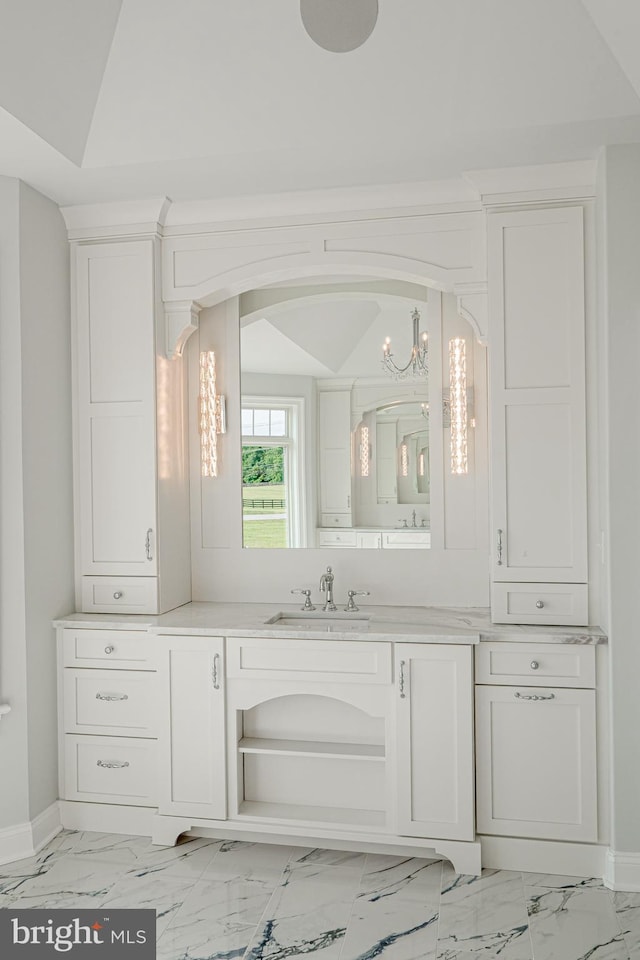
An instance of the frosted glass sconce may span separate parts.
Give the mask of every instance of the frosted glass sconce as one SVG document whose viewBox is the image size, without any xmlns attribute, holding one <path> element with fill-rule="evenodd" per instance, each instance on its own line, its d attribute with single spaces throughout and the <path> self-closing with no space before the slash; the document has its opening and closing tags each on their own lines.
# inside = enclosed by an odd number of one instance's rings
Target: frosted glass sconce
<svg viewBox="0 0 640 960">
<path fill-rule="evenodd" d="M 216 392 L 216 364 L 214 351 L 201 351 L 200 356 L 199 401 L 199 417 L 201 477 L 217 477 L 219 462 L 217 437 L 226 431 L 225 408 L 225 398 Z"/>
<path fill-rule="evenodd" d="M 466 340 L 460 337 L 449 340 L 449 397 L 448 410 L 450 421 L 450 448 L 451 474 L 468 474 L 468 448 L 469 402 L 467 383 Z"/>
<path fill-rule="evenodd" d="M 359 462 L 360 466 L 360 477 L 369 477 L 370 467 L 371 448 L 369 440 L 369 427 L 363 423 L 360 428 Z"/>
<path fill-rule="evenodd" d="M 400 447 L 400 475 L 403 477 L 408 477 L 408 447 L 406 443 L 402 443 Z"/>
</svg>

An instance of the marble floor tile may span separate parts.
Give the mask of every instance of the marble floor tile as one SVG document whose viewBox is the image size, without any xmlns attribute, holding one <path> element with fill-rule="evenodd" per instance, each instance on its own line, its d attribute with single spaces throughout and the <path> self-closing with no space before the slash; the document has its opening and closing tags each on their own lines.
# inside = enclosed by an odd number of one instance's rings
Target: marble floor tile
<svg viewBox="0 0 640 960">
<path fill-rule="evenodd" d="M 289 863 L 292 868 L 301 865 L 328 866 L 340 867 L 354 871 L 360 875 L 363 871 L 367 855 L 363 853 L 337 850 L 328 850 L 316 848 L 301 848 L 292 854 Z"/>
<path fill-rule="evenodd" d="M 214 881 L 197 881 L 164 931 L 158 945 L 158 958 L 241 957 L 246 950 L 273 892 L 275 881 L 227 878 Z"/>
<path fill-rule="evenodd" d="M 355 872 L 338 867 L 325 866 L 321 868 L 311 864 L 286 867 L 281 884 L 276 889 L 268 905 L 247 953 L 247 960 L 294 960 L 316 954 L 323 960 L 338 960 L 354 900 L 357 894 L 359 878 Z"/>
<path fill-rule="evenodd" d="M 247 948 L 255 930 L 254 925 L 244 928 L 235 928 L 223 931 L 215 929 L 211 930 L 200 924 L 192 930 L 188 928 L 168 928 L 157 941 L 156 960 L 240 960 L 245 957 Z"/>
<path fill-rule="evenodd" d="M 221 848 L 222 842 L 201 838 L 180 837 L 175 846 L 169 847 L 153 845 L 149 840 L 144 848 L 135 849 L 135 859 L 129 868 L 139 875 L 164 875 L 178 878 L 198 880 Z"/>
<path fill-rule="evenodd" d="M 598 880 L 591 881 L 578 878 L 534 875 L 532 883 L 532 875 L 525 874 L 525 891 L 535 960 L 628 960 L 628 952 L 611 896 Z"/>
<path fill-rule="evenodd" d="M 611 894 L 619 923 L 631 960 L 640 960 L 640 893 L 611 892 Z"/>
<path fill-rule="evenodd" d="M 384 855 L 368 854 L 360 886 L 360 894 L 366 894 L 373 898 L 380 899 L 402 895 L 438 906 L 440 898 L 443 865 L 442 861 Z"/>
<path fill-rule="evenodd" d="M 368 855 L 358 894 L 348 924 L 340 960 L 373 960 L 378 957 L 384 960 L 435 960 L 437 947 L 438 919 L 442 866 L 441 862 L 385 856 Z"/>
<path fill-rule="evenodd" d="M 60 858 L 45 874 L 27 879 L 17 891 L 19 895 L 15 900 L 22 908 L 55 907 L 76 907 L 81 908 L 98 906 L 103 902 L 123 875 L 126 869 L 124 865 L 95 860 L 84 857 L 75 858 L 70 855 Z"/>
<path fill-rule="evenodd" d="M 139 852 L 145 849 L 150 842 L 148 837 L 85 831 L 67 832 L 61 841 L 60 851 L 79 857 L 85 856 L 95 861 L 129 864 L 134 863 Z"/>
<path fill-rule="evenodd" d="M 448 863 L 443 866 L 442 892 L 440 906 L 437 960 L 455 960 L 472 956 L 483 957 L 496 957 L 502 960 L 532 960 L 533 956 L 521 873 L 506 871 L 483 870 L 480 878 L 456 874 Z"/>
<path fill-rule="evenodd" d="M 157 875 L 127 873 L 121 876 L 101 903 L 101 907 L 110 909 L 133 908 L 156 909 L 156 936 L 160 937 L 170 922 L 174 918 L 193 888 L 195 881 L 191 879 L 183 879 L 165 875 Z"/>
<path fill-rule="evenodd" d="M 65 855 L 67 851 L 63 843 L 66 839 L 66 834 L 62 833 L 52 839 L 45 847 L 32 857 L 6 863 L 0 865 L 0 894 L 7 894 L 17 886 L 13 881 L 38 876 L 47 872 L 60 857 Z"/>
<path fill-rule="evenodd" d="M 279 880 L 292 855 L 300 853 L 300 848 L 290 846 L 233 841 L 223 841 L 212 859 L 207 865 L 202 875 L 202 879 L 240 878 L 274 880 Z"/>
</svg>

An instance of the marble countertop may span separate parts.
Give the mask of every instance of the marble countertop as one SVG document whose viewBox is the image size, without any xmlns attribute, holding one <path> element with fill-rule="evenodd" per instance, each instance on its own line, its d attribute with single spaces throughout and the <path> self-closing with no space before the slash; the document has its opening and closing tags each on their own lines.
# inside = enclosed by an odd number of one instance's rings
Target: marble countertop
<svg viewBox="0 0 640 960">
<path fill-rule="evenodd" d="M 491 624 L 489 608 L 418 607 L 362 605 L 351 621 L 340 607 L 330 623 L 315 623 L 313 618 L 302 624 L 291 627 L 267 621 L 279 614 L 300 619 L 305 616 L 299 605 L 287 604 L 192 602 L 160 616 L 75 613 L 55 621 L 56 625 L 73 627 L 80 623 L 123 630 L 140 629 L 156 634 L 170 634 L 283 637 L 319 639 L 384 640 L 430 643 L 450 643 L 473 644 L 485 641 L 503 641 L 578 644 L 607 644 L 607 637 L 599 627 L 589 627 Z M 318 608 L 314 615 L 323 617 L 322 611 Z"/>
</svg>

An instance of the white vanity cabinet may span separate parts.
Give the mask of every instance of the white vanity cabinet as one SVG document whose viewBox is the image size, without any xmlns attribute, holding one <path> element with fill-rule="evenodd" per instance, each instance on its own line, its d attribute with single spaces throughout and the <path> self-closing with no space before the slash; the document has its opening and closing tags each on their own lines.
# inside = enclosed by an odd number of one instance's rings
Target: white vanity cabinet
<svg viewBox="0 0 640 960">
<path fill-rule="evenodd" d="M 576 206 L 489 212 L 488 222 L 491 461 L 492 469 L 492 615 L 494 622 L 562 624 L 588 624 L 587 595 L 587 544 L 584 261 L 583 208 Z"/>
<path fill-rule="evenodd" d="M 156 349 L 156 241 L 150 238 L 120 242 L 78 243 L 72 246 L 75 288 L 73 302 L 75 359 L 74 394 L 75 401 L 77 560 L 81 609 L 86 612 L 158 613 L 190 600 L 189 524 L 182 363 L 165 361 Z"/>
<path fill-rule="evenodd" d="M 391 834 L 392 779 L 387 732 L 391 712 L 392 658 L 390 643 L 378 642 L 229 637 L 227 641 L 228 705 L 229 818 L 276 824 L 288 823 L 326 829 L 327 825 L 354 833 L 376 829 Z"/>
<path fill-rule="evenodd" d="M 473 648 L 461 645 L 400 643 L 395 645 L 396 703 L 396 752 L 398 795 L 398 833 L 410 836 L 426 836 L 471 841 L 474 837 L 473 716 Z"/>
<path fill-rule="evenodd" d="M 188 636 L 159 636 L 157 640 L 158 648 L 161 713 L 160 734 L 160 772 L 159 813 L 201 819 L 226 819 L 225 692 L 224 640 L 218 637 Z"/>
<path fill-rule="evenodd" d="M 59 715 L 59 744 L 60 796 L 62 800 L 153 807 L 157 802 L 158 688 L 151 639 L 144 631 L 121 631 L 102 629 L 58 628 L 58 649 L 60 706 Z"/>
<path fill-rule="evenodd" d="M 477 827 L 480 834 L 524 838 L 593 842 L 598 841 L 596 737 L 595 650 L 593 646 L 509 643 L 482 643 L 476 650 L 476 727 Z"/>
</svg>

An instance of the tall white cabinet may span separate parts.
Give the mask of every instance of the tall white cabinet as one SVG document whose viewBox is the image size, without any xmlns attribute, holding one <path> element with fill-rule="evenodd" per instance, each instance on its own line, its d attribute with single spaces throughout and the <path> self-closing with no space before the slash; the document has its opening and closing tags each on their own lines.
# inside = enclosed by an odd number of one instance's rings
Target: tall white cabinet
<svg viewBox="0 0 640 960">
<path fill-rule="evenodd" d="M 87 612 L 159 613 L 190 600 L 189 524 L 183 362 L 165 360 L 156 349 L 156 240 L 148 239 L 72 245 L 75 283 L 75 375 L 77 543 L 80 609 Z"/>
<path fill-rule="evenodd" d="M 523 209 L 488 214 L 489 265 L 491 458 L 492 468 L 492 610 L 494 622 L 587 624 L 587 543 L 584 268 L 583 208 L 578 205 L 535 210 Z"/>
</svg>

